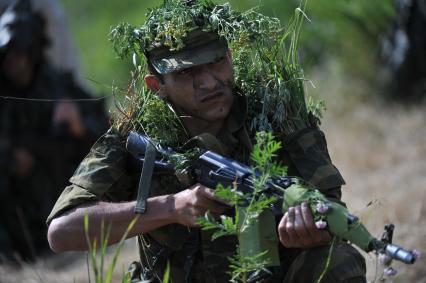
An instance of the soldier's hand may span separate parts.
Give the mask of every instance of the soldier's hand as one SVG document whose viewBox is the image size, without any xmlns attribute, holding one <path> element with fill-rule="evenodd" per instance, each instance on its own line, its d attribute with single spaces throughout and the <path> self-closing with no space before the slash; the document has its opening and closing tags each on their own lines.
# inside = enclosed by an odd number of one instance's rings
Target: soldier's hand
<svg viewBox="0 0 426 283">
<path fill-rule="evenodd" d="M 72 102 L 59 102 L 54 109 L 53 122 L 56 125 L 63 123 L 67 124 L 69 127 L 70 134 L 75 137 L 82 137 L 85 132 L 85 128 L 82 121 L 81 117 L 80 112 L 76 104 Z"/>
<path fill-rule="evenodd" d="M 191 227 L 197 226 L 196 222 L 198 217 L 202 216 L 208 211 L 214 215 L 218 215 L 223 213 L 228 207 L 223 201 L 215 196 L 213 190 L 204 186 L 200 184 L 195 184 L 195 185 L 185 190 L 173 195 L 174 202 L 174 206 L 175 222 L 186 226 Z"/>
<path fill-rule="evenodd" d="M 280 242 L 287 248 L 309 248 L 327 244 L 331 240 L 331 236 L 329 232 L 325 230 L 320 230 L 316 228 L 312 214 L 307 203 L 302 203 L 301 206 L 292 207 L 285 213 L 280 222 L 278 228 Z"/>
<path fill-rule="evenodd" d="M 13 173 L 18 177 L 24 177 L 28 176 L 31 172 L 35 163 L 33 155 L 27 150 L 22 148 L 17 148 L 19 149 L 14 150 L 13 155 L 15 165 Z"/>
</svg>

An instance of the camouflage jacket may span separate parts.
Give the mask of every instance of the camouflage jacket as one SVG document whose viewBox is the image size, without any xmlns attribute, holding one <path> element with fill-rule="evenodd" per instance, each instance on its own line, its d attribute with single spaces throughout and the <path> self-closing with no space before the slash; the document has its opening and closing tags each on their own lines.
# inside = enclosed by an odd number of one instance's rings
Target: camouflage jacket
<svg viewBox="0 0 426 283">
<path fill-rule="evenodd" d="M 171 263 L 171 275 L 172 282 L 229 282 L 227 257 L 233 255 L 237 243 L 235 237 L 223 237 L 211 242 L 209 232 L 201 232 L 197 229 L 192 229 L 176 224 L 171 224 L 138 237 L 142 267 L 136 264 L 132 267 L 136 273 L 142 273 L 144 279 L 151 279 L 160 283 L 167 261 Z M 116 202 L 135 199 L 140 172 L 133 170 L 129 164 L 130 159 L 125 147 L 126 137 L 118 134 L 115 130 L 111 129 L 96 143 L 70 180 L 71 185 L 66 188 L 58 200 L 47 221 L 48 222 L 65 211 L 86 202 L 100 200 Z M 284 144 L 280 157 L 285 165 L 289 165 L 289 174 L 298 175 L 318 186 L 329 197 L 336 201 L 340 200 L 340 187 L 344 182 L 339 172 L 331 163 L 323 133 L 317 129 L 307 129 L 300 133 Z M 247 162 L 251 145 L 245 126 L 246 107 L 244 103 L 234 103 L 231 114 L 228 118 L 226 125 L 218 136 L 226 155 L 243 162 Z M 177 193 L 186 188 L 179 183 L 175 176 L 154 176 L 151 185 L 151 196 Z"/>
</svg>

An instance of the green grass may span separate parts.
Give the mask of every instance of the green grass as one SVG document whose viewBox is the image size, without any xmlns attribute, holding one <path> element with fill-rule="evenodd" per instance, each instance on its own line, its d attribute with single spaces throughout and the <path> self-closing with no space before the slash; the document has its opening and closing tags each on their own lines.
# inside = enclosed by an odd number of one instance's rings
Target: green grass
<svg viewBox="0 0 426 283">
<path fill-rule="evenodd" d="M 86 241 L 88 246 L 88 256 L 90 260 L 91 265 L 91 269 L 95 279 L 95 283 L 111 283 L 116 266 L 119 255 L 129 232 L 133 228 L 136 223 L 138 216 L 135 217 L 129 224 L 125 232 L 119 242 L 116 250 L 113 256 L 111 263 L 106 267 L 105 261 L 108 244 L 110 229 L 112 227 L 105 227 L 105 223 L 106 222 L 102 221 L 101 226 L 101 232 L 100 239 L 89 237 L 90 233 L 89 216 L 85 214 L 84 221 L 84 228 L 86 237 Z M 130 279 L 124 273 L 122 280 L 123 283 L 130 283 Z M 89 276 L 89 282 L 90 280 L 90 274 Z"/>
</svg>

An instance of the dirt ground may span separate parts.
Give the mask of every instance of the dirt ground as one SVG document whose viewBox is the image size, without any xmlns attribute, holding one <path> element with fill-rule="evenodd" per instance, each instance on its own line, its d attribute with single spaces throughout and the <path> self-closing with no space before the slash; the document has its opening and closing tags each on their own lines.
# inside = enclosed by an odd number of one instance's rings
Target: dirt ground
<svg viewBox="0 0 426 283">
<path fill-rule="evenodd" d="M 394 242 L 407 248 L 426 251 L 426 221 L 424 217 L 426 212 L 426 106 L 422 106 L 405 109 L 398 107 L 393 107 L 381 110 L 380 105 L 359 104 L 343 117 L 326 117 L 324 129 L 327 137 L 332 157 L 345 178 L 347 184 L 343 190 L 343 198 L 350 209 L 360 215 L 367 227 L 378 237 L 381 233 L 386 222 L 395 224 Z M 396 264 L 399 270 L 399 274 L 394 282 L 426 282 L 425 258 L 423 257 L 413 266 L 405 266 Z M 366 255 L 369 272 L 369 278 L 374 278 L 375 259 Z M 335 123 L 326 123 L 330 119 L 334 119 Z M 366 207 L 369 202 L 373 202 L 372 206 Z"/>
<path fill-rule="evenodd" d="M 341 172 L 347 183 L 343 188 L 343 198 L 350 210 L 359 215 L 369 230 L 379 237 L 383 231 L 384 224 L 389 223 L 395 224 L 394 242 L 408 249 L 415 249 L 426 251 L 426 192 L 426 102 L 409 106 L 394 105 L 372 98 L 374 94 L 366 84 L 344 76 L 344 71 L 333 63 L 325 67 L 328 72 L 319 71 L 313 74 L 317 88 L 314 92 L 319 94 L 327 101 L 328 109 L 324 117 L 322 127 L 327 138 L 328 146 L 332 159 Z M 424 256 L 413 266 L 395 263 L 398 273 L 393 282 L 426 282 L 426 260 Z M 381 273 L 376 271 L 376 258 L 365 254 L 368 270 L 368 279 L 372 281 Z M 370 202 L 374 203 L 367 207 Z"/>
<path fill-rule="evenodd" d="M 351 210 L 361 217 L 366 225 L 376 236 L 380 236 L 385 223 L 394 223 L 396 227 L 394 238 L 394 242 L 410 249 L 426 250 L 426 160 L 426 104 L 419 104 L 409 107 L 391 106 L 369 98 L 369 88 L 362 83 L 343 77 L 338 66 L 328 65 L 326 70 L 311 73 L 317 88 L 310 93 L 319 93 L 327 101 L 328 109 L 324 117 L 322 128 L 326 135 L 331 156 L 335 164 L 339 168 L 347 183 L 343 190 L 343 199 Z M 45 257 L 35 264 L 25 266 L 21 270 L 6 266 L 0 266 L 0 282 L 47 282 L 89 282 L 85 253 L 70 253 L 63 255 L 49 256 Z M 405 282 L 422 283 L 426 282 L 426 255 L 413 266 L 395 265 L 399 272 L 392 282 Z M 123 271 L 131 261 L 137 258 L 134 242 L 129 240 L 117 266 L 117 276 L 113 282 L 118 282 Z M 376 260 L 374 256 L 366 255 L 369 281 L 373 283 L 380 274 L 380 268 L 376 268 Z M 370 202 L 374 203 L 367 207 Z"/>
</svg>

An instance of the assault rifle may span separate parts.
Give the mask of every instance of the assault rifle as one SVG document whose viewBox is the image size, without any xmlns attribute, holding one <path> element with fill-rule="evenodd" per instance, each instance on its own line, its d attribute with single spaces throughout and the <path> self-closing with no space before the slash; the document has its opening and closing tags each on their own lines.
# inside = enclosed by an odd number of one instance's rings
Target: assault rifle
<svg viewBox="0 0 426 283">
<path fill-rule="evenodd" d="M 329 200 L 315 188 L 299 179 L 292 177 L 281 177 L 270 179 L 260 193 L 270 197 L 274 197 L 278 200 L 260 215 L 258 220 L 251 224 L 238 234 L 240 256 L 254 256 L 266 251 L 266 255 L 271 271 L 280 265 L 278 254 L 278 240 L 276 234 L 276 228 L 275 215 L 280 214 L 288 209 L 304 202 L 308 202 L 315 219 L 324 220 L 330 233 L 338 237 L 349 241 L 367 252 L 374 252 L 386 255 L 391 258 L 409 264 L 413 264 L 419 255 L 414 251 L 406 250 L 392 243 L 393 225 L 387 225 L 385 233 L 380 240 L 373 237 L 357 217 L 353 215 L 343 206 Z M 256 173 L 249 167 L 236 161 L 222 156 L 212 151 L 206 151 L 193 161 L 189 169 L 189 174 L 194 181 L 211 188 L 216 188 L 219 183 L 225 186 L 235 187 L 244 194 L 252 194 L 254 189 L 253 178 Z M 141 167 L 147 159 L 151 158 L 154 172 L 175 174 L 175 166 L 166 160 L 174 153 L 171 149 L 166 149 L 152 143 L 148 137 L 132 131 L 128 137 L 126 146 L 129 153 L 138 160 Z M 155 158 L 146 156 L 148 148 Z M 242 203 L 236 206 L 244 208 L 246 204 Z M 244 209 L 237 209 L 240 213 L 245 214 Z M 254 283 L 259 278 L 252 278 Z M 318 209 L 319 203 L 322 208 Z"/>
</svg>

